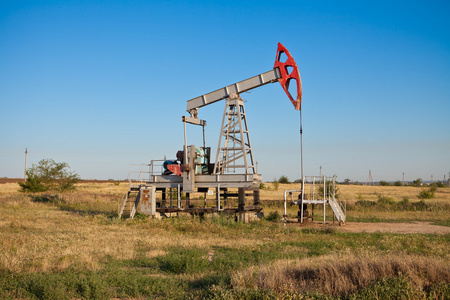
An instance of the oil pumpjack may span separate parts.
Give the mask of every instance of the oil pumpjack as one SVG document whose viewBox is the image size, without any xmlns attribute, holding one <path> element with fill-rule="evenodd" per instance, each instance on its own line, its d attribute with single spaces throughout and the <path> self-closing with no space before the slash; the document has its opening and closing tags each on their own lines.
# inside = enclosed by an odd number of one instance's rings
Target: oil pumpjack
<svg viewBox="0 0 450 300">
<path fill-rule="evenodd" d="M 302 88 L 299 70 L 289 51 L 279 42 L 274 66 L 272 70 L 222 88 L 187 101 L 187 111 L 190 116 L 182 116 L 182 121 L 184 125 L 184 149 L 177 152 L 175 160 L 153 160 L 145 167 L 149 169 L 143 173 L 148 174 L 136 182 L 130 181 L 130 188 L 123 202 L 119 207 L 119 216 L 134 217 L 136 212 L 154 216 L 165 215 L 184 212 L 194 214 L 202 214 L 218 212 L 238 213 L 238 217 L 245 220 L 250 212 L 254 214 L 261 211 L 259 190 L 262 178 L 261 174 L 257 174 L 257 168 L 253 156 L 243 99 L 239 97 L 241 93 L 278 81 L 297 110 L 301 109 Z M 186 124 L 190 124 L 203 127 L 203 133 L 206 121 L 198 118 L 199 109 L 224 99 L 225 106 L 215 162 L 211 162 L 211 147 L 188 145 L 186 134 Z M 253 205 L 247 205 L 246 198 L 253 197 Z M 294 91 L 296 87 L 296 94 L 292 95 L 290 91 Z M 195 193 L 202 196 L 194 197 Z"/>
</svg>

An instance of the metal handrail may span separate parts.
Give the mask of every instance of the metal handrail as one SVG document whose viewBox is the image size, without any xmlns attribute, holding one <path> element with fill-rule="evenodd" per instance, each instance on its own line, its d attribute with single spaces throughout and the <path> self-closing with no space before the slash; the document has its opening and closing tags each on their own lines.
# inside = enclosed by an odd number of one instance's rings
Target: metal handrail
<svg viewBox="0 0 450 300">
<path fill-rule="evenodd" d="M 283 221 L 286 222 L 287 220 L 287 198 L 286 196 L 288 192 L 291 197 L 291 202 L 293 202 L 293 193 L 296 192 L 300 192 L 303 190 L 285 190 L 284 193 L 284 210 Z"/>
<path fill-rule="evenodd" d="M 158 173 L 158 175 L 163 173 L 163 163 L 168 160 L 168 159 L 160 159 L 161 160 L 151 160 L 149 164 L 130 164 L 130 169 L 128 175 L 128 179 L 130 186 L 134 184 L 141 184 L 153 181 L 152 180 L 152 177 Z M 169 159 L 170 160 L 176 160 L 174 159 Z"/>
<path fill-rule="evenodd" d="M 343 193 L 339 193 L 338 197 L 337 199 L 340 206 L 343 211 L 345 216 L 347 215 L 346 205 L 346 201 L 342 194 Z"/>
<path fill-rule="evenodd" d="M 120 197 L 118 200 L 118 217 L 121 218 L 124 210 L 125 209 L 125 205 L 128 197 L 128 192 L 123 199 L 123 201 L 121 201 Z"/>
<path fill-rule="evenodd" d="M 286 222 L 287 214 L 287 208 L 288 192 L 292 203 L 298 204 L 309 203 L 324 204 L 324 210 L 323 215 L 325 223 L 326 212 L 325 208 L 327 204 L 331 206 L 332 201 L 338 205 L 341 211 L 339 214 L 343 213 L 344 221 L 347 212 L 345 200 L 341 193 L 336 193 L 336 176 L 329 177 L 325 176 L 304 176 L 302 182 L 304 183 L 301 188 L 301 190 L 288 190 L 284 191 L 284 214 L 283 218 Z M 301 199 L 294 201 L 293 197 L 293 193 L 301 193 Z M 303 222 L 303 204 L 300 208 L 300 222 Z M 323 189 L 323 194 L 316 191 L 316 187 L 321 186 Z M 323 203 L 318 203 L 319 201 Z"/>
</svg>

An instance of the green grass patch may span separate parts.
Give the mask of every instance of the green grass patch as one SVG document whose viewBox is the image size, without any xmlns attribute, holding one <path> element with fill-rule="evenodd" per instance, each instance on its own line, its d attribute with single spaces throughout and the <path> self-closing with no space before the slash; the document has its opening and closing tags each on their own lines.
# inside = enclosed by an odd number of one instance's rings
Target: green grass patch
<svg viewBox="0 0 450 300">
<path fill-rule="evenodd" d="M 431 223 L 434 225 L 445 226 L 450 227 L 450 219 L 446 219 L 448 220 L 431 220 Z"/>
<path fill-rule="evenodd" d="M 314 257 L 341 252 L 371 251 L 373 253 L 402 253 L 446 258 L 447 247 L 450 243 L 450 236 L 426 235 L 375 234 L 361 233 L 340 233 L 323 229 L 304 229 L 287 232 L 287 237 L 296 238 L 289 241 L 269 241 L 259 245 L 240 247 L 214 247 L 212 260 L 208 259 L 208 252 L 212 250 L 193 247 L 173 247 L 165 249 L 166 254 L 150 258 L 145 255 L 150 248 L 141 242 L 136 245 L 136 258 L 129 260 L 118 260 L 107 256 L 102 260 L 100 271 L 87 271 L 81 266 L 73 266 L 62 272 L 34 273 L 15 273 L 4 270 L 0 271 L 0 298 L 5 299 L 23 298 L 28 299 L 100 299 L 117 298 L 182 299 L 276 299 L 282 297 L 301 297 L 294 291 L 280 295 L 274 291 L 243 289 L 234 289 L 230 284 L 232 272 L 253 266 L 266 265 L 275 260 Z M 348 297 L 348 299 L 367 298 L 373 292 L 380 296 L 384 288 L 394 288 L 386 292 L 389 297 L 399 295 L 404 292 L 411 292 L 408 282 L 401 279 L 385 279 Z M 444 295 L 449 284 L 429 287 L 427 291 L 417 292 L 421 295 L 437 294 Z M 331 299 L 328 295 L 308 294 L 308 298 Z"/>
<path fill-rule="evenodd" d="M 376 282 L 372 285 L 357 292 L 353 294 L 348 297 L 349 300 L 370 299 L 399 299 L 397 300 L 406 299 L 425 299 L 428 294 L 424 291 L 416 288 L 406 276 L 401 276 L 397 277 L 386 277 L 382 278 Z"/>
<path fill-rule="evenodd" d="M 117 199 L 115 195 L 101 196 L 108 198 L 109 201 L 100 201 L 99 197 L 94 196 L 92 200 L 91 195 L 84 201 L 69 201 L 63 198 L 64 196 L 48 194 L 41 194 L 37 195 L 30 195 L 32 202 L 43 203 L 58 207 L 61 210 L 76 213 L 82 216 L 87 216 L 104 215 L 110 218 L 118 217 L 118 214 L 116 206 L 117 204 Z"/>
</svg>

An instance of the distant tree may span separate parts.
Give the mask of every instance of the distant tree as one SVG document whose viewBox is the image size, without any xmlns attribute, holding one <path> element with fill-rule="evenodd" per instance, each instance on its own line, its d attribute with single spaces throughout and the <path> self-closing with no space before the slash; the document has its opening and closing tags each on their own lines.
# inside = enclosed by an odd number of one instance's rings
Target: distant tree
<svg viewBox="0 0 450 300">
<path fill-rule="evenodd" d="M 422 185 L 423 182 L 421 178 L 417 178 L 419 179 L 414 180 L 411 185 L 414 186 L 418 187 Z"/>
<path fill-rule="evenodd" d="M 438 181 L 440 182 L 437 182 L 436 186 L 439 187 L 445 187 L 445 186 L 444 182 Z"/>
<path fill-rule="evenodd" d="M 386 181 L 382 180 L 380 180 L 379 184 L 382 186 L 390 186 L 390 183 Z"/>
<path fill-rule="evenodd" d="M 398 180 L 394 182 L 394 186 L 402 186 L 402 182 L 399 180 Z"/>
<path fill-rule="evenodd" d="M 27 178 L 25 182 L 18 182 L 24 192 L 42 192 L 51 190 L 52 191 L 62 191 L 73 190 L 75 187 L 75 183 L 80 179 L 77 173 L 68 171 L 69 167 L 68 163 L 58 163 L 51 159 L 43 159 L 36 165 L 34 165 L 26 171 Z"/>
<path fill-rule="evenodd" d="M 326 190 L 325 197 L 329 197 L 333 195 L 333 183 L 331 180 L 327 180 L 326 183 Z M 321 197 L 324 197 L 324 187 L 322 184 L 318 186 L 318 192 Z M 334 185 L 334 191 L 337 196 L 339 193 L 339 187 L 336 185 Z"/>
<path fill-rule="evenodd" d="M 279 184 L 280 183 L 285 184 L 289 184 L 290 182 L 287 176 L 283 175 L 278 179 Z"/>
<path fill-rule="evenodd" d="M 345 181 L 342 183 L 346 185 L 350 184 L 351 180 L 347 178 L 343 180 Z"/>
</svg>

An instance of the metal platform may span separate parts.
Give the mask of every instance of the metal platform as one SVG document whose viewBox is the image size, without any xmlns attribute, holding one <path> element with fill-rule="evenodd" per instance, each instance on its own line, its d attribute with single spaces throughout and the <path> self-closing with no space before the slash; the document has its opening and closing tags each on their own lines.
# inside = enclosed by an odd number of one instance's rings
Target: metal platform
<svg viewBox="0 0 450 300">
<path fill-rule="evenodd" d="M 346 201 L 342 196 L 336 192 L 336 177 L 316 176 L 304 176 L 302 182 L 304 183 L 301 190 L 286 190 L 284 193 L 284 219 L 287 215 L 287 204 L 289 199 L 290 205 L 295 205 L 299 206 L 299 222 L 303 224 L 305 215 L 305 207 L 310 204 L 314 207 L 314 205 L 323 205 L 323 221 L 325 224 L 326 212 L 326 206 L 329 205 L 332 210 L 334 218 L 336 218 L 339 224 L 344 224 L 346 220 Z"/>
<path fill-rule="evenodd" d="M 195 182 L 195 186 L 198 188 L 245 188 L 258 188 L 262 178 L 261 174 L 250 174 L 246 175 L 242 174 L 219 174 L 217 175 L 196 175 Z M 154 186 L 158 188 L 176 188 L 183 184 L 183 178 L 179 176 L 167 175 L 152 175 L 150 180 L 142 182 L 144 184 Z"/>
<path fill-rule="evenodd" d="M 195 175 L 195 190 L 185 191 L 183 187 L 183 177 L 175 175 L 156 175 L 161 172 L 162 160 L 154 160 L 150 164 L 142 165 L 134 165 L 134 170 L 130 169 L 129 178 L 130 188 L 124 200 L 118 204 L 119 217 L 134 217 L 137 212 L 153 216 L 171 213 L 186 213 L 194 215 L 199 215 L 215 213 L 226 213 L 231 214 L 261 211 L 259 186 L 261 182 L 261 174 L 235 174 Z"/>
</svg>

